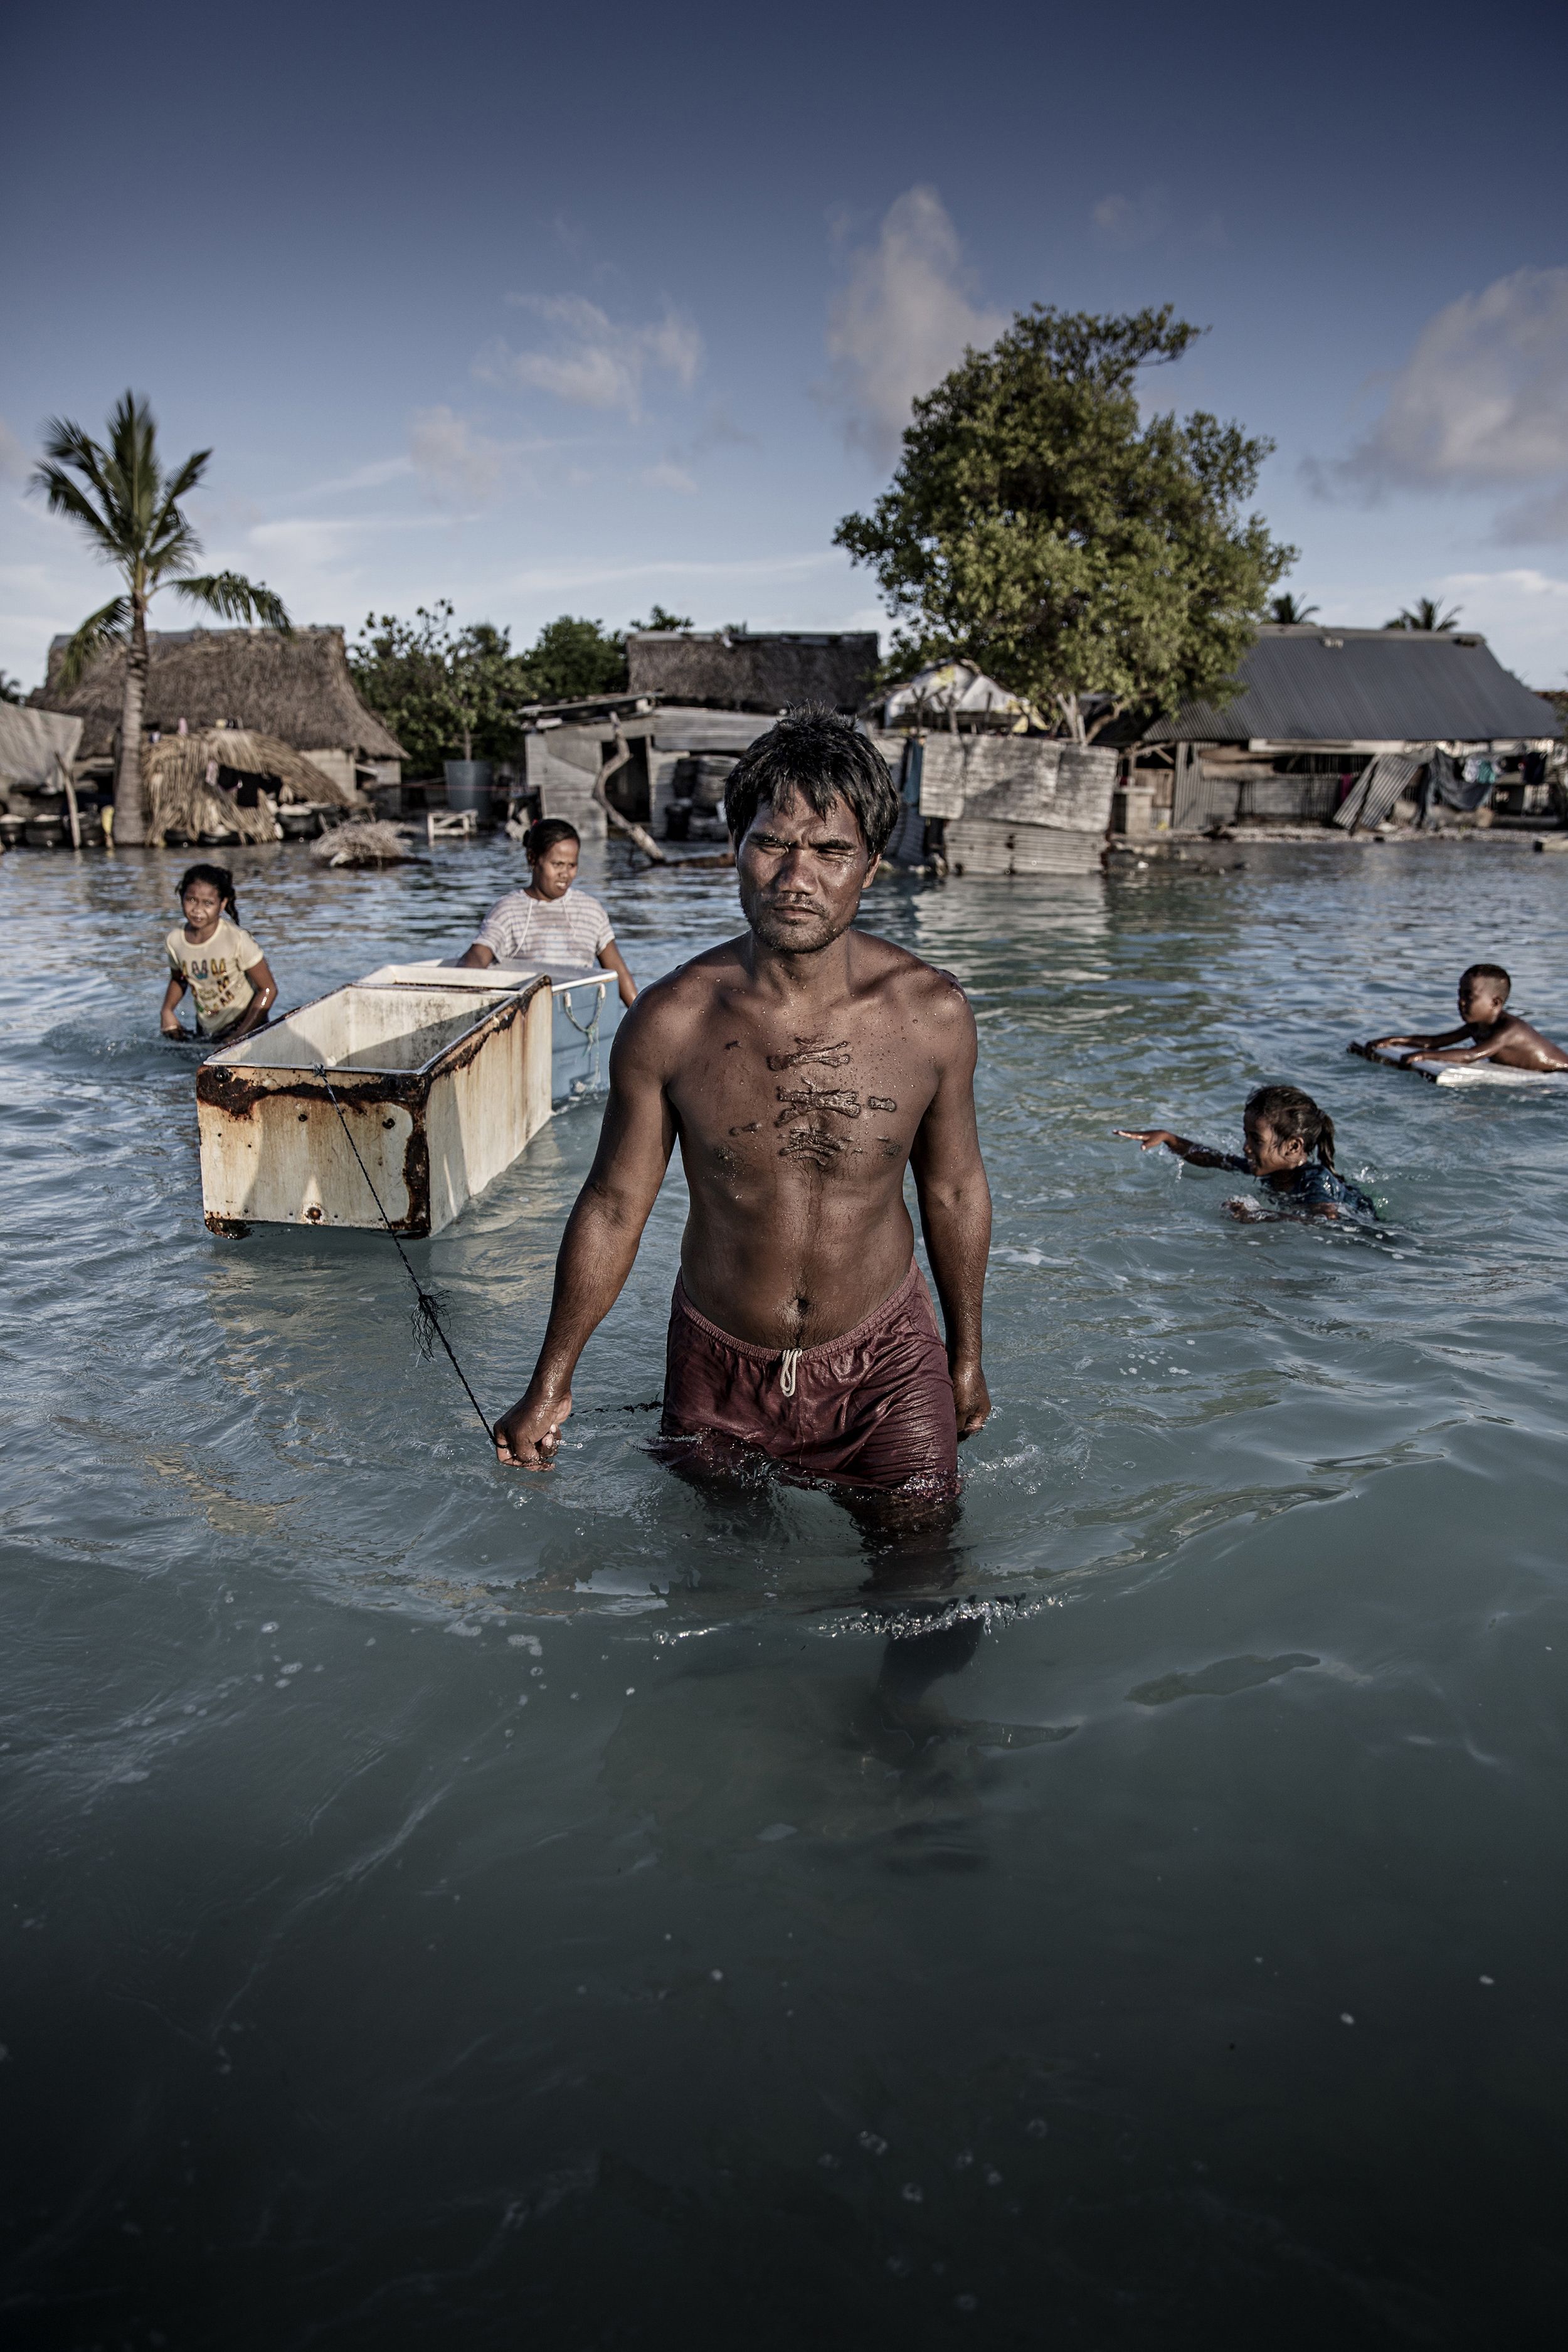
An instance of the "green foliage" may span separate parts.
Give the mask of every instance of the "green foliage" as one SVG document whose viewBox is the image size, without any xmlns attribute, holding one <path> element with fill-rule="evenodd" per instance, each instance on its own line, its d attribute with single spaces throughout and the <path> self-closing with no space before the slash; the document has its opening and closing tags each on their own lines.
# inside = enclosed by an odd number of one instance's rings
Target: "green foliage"
<svg viewBox="0 0 1568 2352">
<path fill-rule="evenodd" d="M 1446 633 L 1455 629 L 1461 608 L 1453 605 L 1446 611 L 1433 599 L 1422 596 L 1412 608 L 1403 608 L 1399 614 L 1384 625 L 1384 628 L 1427 633 Z"/>
<path fill-rule="evenodd" d="M 1266 617 L 1273 623 L 1283 625 L 1304 625 L 1321 609 L 1315 604 L 1302 604 L 1288 591 L 1275 596 L 1268 602 Z"/>
<path fill-rule="evenodd" d="M 694 626 L 690 616 L 680 616 L 668 610 L 656 601 L 651 607 L 648 618 L 645 621 L 632 621 L 628 626 L 628 634 L 647 632 L 688 632 Z"/>
<path fill-rule="evenodd" d="M 626 691 L 626 641 L 596 621 L 563 615 L 544 626 L 526 652 L 512 651 L 509 633 L 485 621 L 457 629 L 453 604 L 443 598 L 432 608 L 418 607 L 413 622 L 371 614 L 348 655 L 359 695 L 397 736 L 415 772 L 431 772 L 448 757 L 501 757 L 516 751 L 524 707 L 542 702 L 585 700 Z"/>
<path fill-rule="evenodd" d="M 202 546 L 180 503 L 201 482 L 212 453 L 199 450 L 166 474 L 157 452 L 155 422 L 146 400 L 126 392 L 112 413 L 108 446 L 99 444 L 70 420 L 52 419 L 47 429 L 46 462 L 36 468 L 28 487 L 45 496 L 50 511 L 67 516 L 84 532 L 98 557 L 121 573 L 125 590 L 82 623 L 67 648 L 58 683 L 68 690 L 99 653 L 108 646 L 134 640 L 144 626 L 147 603 L 164 585 L 225 620 L 253 621 L 288 631 L 289 617 L 279 598 L 237 573 L 198 574 L 194 566 Z"/>
<path fill-rule="evenodd" d="M 26 700 L 26 690 L 19 680 L 12 677 L 4 669 L 0 667 L 0 700 L 15 705 L 23 704 Z"/>
<path fill-rule="evenodd" d="M 1186 698 L 1222 702 L 1237 689 L 1234 672 L 1272 590 L 1295 553 L 1271 541 L 1261 517 L 1241 513 L 1271 445 L 1204 413 L 1141 419 L 1135 386 L 1140 367 L 1177 359 L 1200 331 L 1162 310 L 1102 318 L 1035 305 L 985 352 L 973 352 L 914 409 L 892 484 L 870 514 L 846 516 L 834 536 L 856 561 L 872 567 L 897 623 L 896 660 L 904 671 L 924 660 L 964 656 L 1038 706 L 1060 708 L 1073 732 L 1083 733 L 1079 697 L 1107 695 L 1097 729 L 1128 708 L 1169 709 Z"/>
<path fill-rule="evenodd" d="M 349 650 L 350 667 L 361 697 L 397 737 L 415 772 L 433 771 L 447 757 L 493 757 L 508 750 L 516 734 L 512 711 L 525 698 L 508 634 L 482 622 L 458 630 L 451 601 L 440 598 L 433 608 L 418 607 L 412 623 L 390 614 L 368 614 L 360 637 Z"/>
<path fill-rule="evenodd" d="M 533 701 L 566 701 L 626 692 L 627 674 L 625 638 L 605 630 L 600 622 L 563 615 L 543 627 L 533 646 L 518 659 L 529 683 L 524 699 Z"/>
</svg>

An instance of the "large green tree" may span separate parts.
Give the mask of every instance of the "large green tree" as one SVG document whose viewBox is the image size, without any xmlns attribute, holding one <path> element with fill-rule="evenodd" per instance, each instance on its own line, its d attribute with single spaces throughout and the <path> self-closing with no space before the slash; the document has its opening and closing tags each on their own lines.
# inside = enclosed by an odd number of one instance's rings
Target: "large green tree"
<svg viewBox="0 0 1568 2352">
<path fill-rule="evenodd" d="M 596 621 L 563 615 L 543 626 L 536 641 L 519 659 L 530 688 L 525 699 L 543 702 L 585 699 L 626 692 L 627 671 L 625 640 Z"/>
<path fill-rule="evenodd" d="M 835 541 L 875 572 L 897 625 L 894 656 L 904 667 L 931 657 L 966 656 L 1041 708 L 1058 710 L 1080 741 L 1127 709 L 1168 710 L 1187 698 L 1222 702 L 1237 690 L 1236 668 L 1272 590 L 1296 552 L 1273 541 L 1261 517 L 1243 512 L 1271 445 L 1206 414 L 1142 415 L 1138 393 L 1140 370 L 1178 359 L 1200 331 L 1163 308 L 1116 318 L 1034 306 L 986 352 L 969 351 L 956 370 L 915 405 L 893 481 L 870 513 L 845 517 Z M 1085 697 L 1109 697 L 1086 719 Z"/>
<path fill-rule="evenodd" d="M 152 598 L 164 586 L 224 620 L 253 622 L 287 631 L 291 624 L 279 599 L 236 572 L 199 573 L 194 568 L 202 545 L 181 504 L 201 481 L 212 452 L 196 451 L 168 474 L 158 456 L 155 423 L 147 401 L 127 391 L 112 412 L 107 446 L 99 444 L 69 420 L 52 419 L 46 430 L 45 462 L 35 469 L 29 487 L 45 494 L 50 511 L 65 515 L 82 529 L 99 559 L 120 572 L 123 585 L 115 597 L 86 619 L 69 641 L 55 683 L 68 690 L 100 653 L 115 645 L 127 647 L 115 802 L 115 840 L 139 845 L 146 838 L 141 762 L 142 719 L 148 669 L 147 612 Z"/>
<path fill-rule="evenodd" d="M 530 704 L 593 699 L 626 690 L 626 640 L 596 620 L 563 615 L 544 625 L 527 650 L 513 652 L 508 632 L 483 622 L 458 630 L 450 600 L 442 599 L 432 608 L 418 608 L 412 623 L 389 614 L 369 615 L 349 656 L 358 691 L 397 736 L 416 766 L 430 766 L 460 750 L 463 757 L 500 755 L 516 747 L 520 712 Z M 689 627 L 689 623 L 655 604 L 648 626 Z"/>
<path fill-rule="evenodd" d="M 509 634 L 485 622 L 457 627 L 451 600 L 439 599 L 432 608 L 418 607 L 411 623 L 391 614 L 368 615 L 359 639 L 348 651 L 358 693 L 399 739 L 415 771 L 433 769 L 446 757 L 490 757 L 504 751 L 516 732 L 511 712 L 527 698 L 517 656 L 510 651 Z"/>
</svg>

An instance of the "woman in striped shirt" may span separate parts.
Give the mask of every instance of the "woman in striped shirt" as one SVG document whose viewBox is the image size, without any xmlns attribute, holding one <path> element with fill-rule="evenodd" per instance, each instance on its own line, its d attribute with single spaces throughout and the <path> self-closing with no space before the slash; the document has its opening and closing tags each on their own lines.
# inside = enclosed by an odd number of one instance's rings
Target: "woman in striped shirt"
<svg viewBox="0 0 1568 2352">
<path fill-rule="evenodd" d="M 465 967 L 484 968 L 493 963 L 525 964 L 560 980 L 592 969 L 595 963 L 616 973 L 622 1004 L 628 1006 L 637 999 L 637 986 L 616 946 L 607 912 L 595 898 L 574 887 L 579 863 L 580 838 L 573 825 L 560 819 L 542 819 L 531 826 L 524 847 L 532 876 L 529 887 L 505 896 L 489 911 L 476 940 L 459 961 Z"/>
</svg>

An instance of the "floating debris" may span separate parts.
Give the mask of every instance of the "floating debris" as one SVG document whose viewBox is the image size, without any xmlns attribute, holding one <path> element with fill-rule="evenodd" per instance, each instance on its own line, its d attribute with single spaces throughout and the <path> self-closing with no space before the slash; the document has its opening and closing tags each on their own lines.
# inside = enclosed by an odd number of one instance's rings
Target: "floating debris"
<svg viewBox="0 0 1568 2352">
<path fill-rule="evenodd" d="M 407 861 L 412 856 L 409 830 L 383 820 L 353 821 L 335 826 L 310 845 L 310 857 L 332 867 L 381 866 Z"/>
</svg>

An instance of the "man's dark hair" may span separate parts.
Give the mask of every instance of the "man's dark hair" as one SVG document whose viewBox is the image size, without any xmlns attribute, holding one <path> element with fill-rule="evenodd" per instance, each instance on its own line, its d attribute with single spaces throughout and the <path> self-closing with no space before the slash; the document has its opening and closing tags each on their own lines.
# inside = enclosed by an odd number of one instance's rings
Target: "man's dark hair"
<svg viewBox="0 0 1568 2352">
<path fill-rule="evenodd" d="M 781 807 L 799 793 L 816 815 L 826 817 L 836 796 L 842 799 L 854 815 L 870 856 L 881 856 L 900 811 L 900 796 L 885 761 L 868 738 L 848 719 L 824 706 L 805 705 L 787 710 L 775 725 L 749 747 L 731 770 L 725 786 L 726 824 L 738 843 L 745 835 L 761 803 Z"/>
<path fill-rule="evenodd" d="M 1497 964 L 1482 962 L 1469 966 L 1461 976 L 1459 984 L 1461 988 L 1469 981 L 1489 981 L 1500 984 L 1505 996 L 1511 991 L 1511 979 L 1506 970 Z"/>
</svg>

